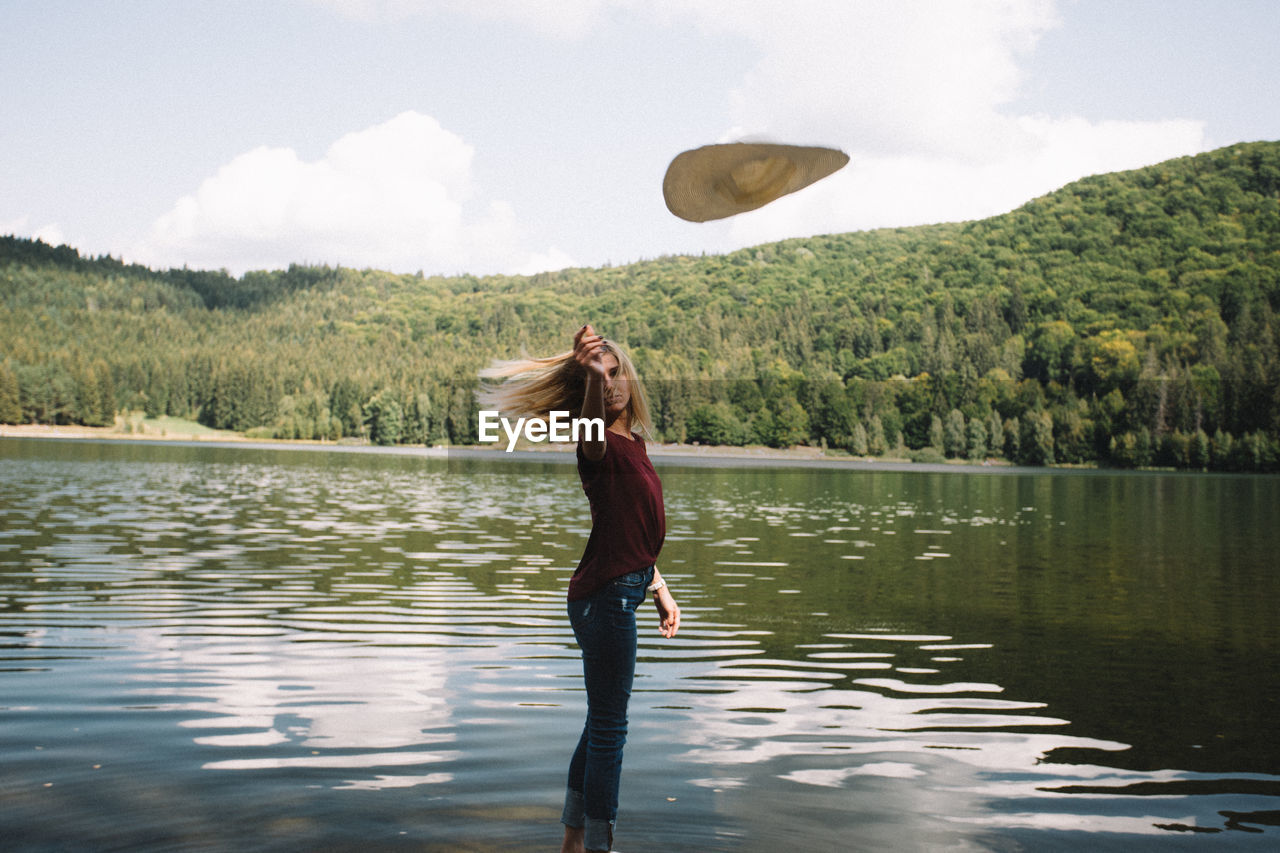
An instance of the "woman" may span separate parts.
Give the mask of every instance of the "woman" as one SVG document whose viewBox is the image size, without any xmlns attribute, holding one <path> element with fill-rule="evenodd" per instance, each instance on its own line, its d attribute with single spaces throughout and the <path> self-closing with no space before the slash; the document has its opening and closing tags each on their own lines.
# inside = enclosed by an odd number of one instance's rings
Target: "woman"
<svg viewBox="0 0 1280 853">
<path fill-rule="evenodd" d="M 655 564 L 665 536 L 665 516 L 660 482 L 646 454 L 644 440 L 632 430 L 651 427 L 643 387 L 627 355 L 585 325 L 575 334 L 573 351 L 552 358 L 500 363 L 481 375 L 514 379 L 483 394 L 487 404 L 513 414 L 546 418 L 550 411 L 567 410 L 575 417 L 602 419 L 606 426 L 602 438 L 591 432 L 577 446 L 578 472 L 591 509 L 592 529 L 581 560 L 568 586 L 568 612 L 581 651 L 588 704 L 587 720 L 570 765 L 562 822 L 565 827 L 562 853 L 610 850 L 616 818 L 622 755 L 627 729 L 627 706 L 634 676 L 637 646 L 635 613 L 648 592 L 652 593 L 661 619 L 660 631 L 666 638 L 676 636 L 681 613 Z"/>
</svg>

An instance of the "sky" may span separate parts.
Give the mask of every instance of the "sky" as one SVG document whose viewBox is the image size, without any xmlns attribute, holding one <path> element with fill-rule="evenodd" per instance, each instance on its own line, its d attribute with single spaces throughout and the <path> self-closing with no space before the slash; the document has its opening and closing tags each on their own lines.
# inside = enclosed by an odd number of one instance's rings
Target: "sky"
<svg viewBox="0 0 1280 853">
<path fill-rule="evenodd" d="M 675 254 L 717 253 L 790 237 L 981 218 L 1002 213 L 1086 175 L 1130 169 L 1243 141 L 1280 139 L 1280 8 L 1272 0 L 352 0 L 0 0 L 0 231 L 158 267 L 225 269 L 234 274 L 304 262 L 430 274 L 529 274 L 571 266 L 602 267 Z M 667 212 L 660 189 L 666 166 L 683 149 L 741 140 L 830 146 L 848 152 L 852 162 L 832 177 L 756 211 L 710 223 L 686 223 Z"/>
</svg>

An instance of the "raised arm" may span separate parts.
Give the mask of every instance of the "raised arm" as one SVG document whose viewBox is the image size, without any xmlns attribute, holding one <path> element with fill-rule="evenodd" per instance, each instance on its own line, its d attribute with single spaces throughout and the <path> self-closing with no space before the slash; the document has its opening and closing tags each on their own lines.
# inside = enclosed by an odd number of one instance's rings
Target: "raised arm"
<svg viewBox="0 0 1280 853">
<path fill-rule="evenodd" d="M 600 350 L 604 344 L 604 339 L 595 333 L 591 325 L 587 323 L 575 334 L 573 355 L 575 360 L 585 369 L 586 381 L 584 400 L 580 417 L 605 419 L 604 393 L 605 383 L 605 370 L 601 357 Z M 583 440 L 581 444 L 584 456 L 593 461 L 598 461 L 604 457 L 607 445 L 603 437 L 598 440 Z"/>
</svg>

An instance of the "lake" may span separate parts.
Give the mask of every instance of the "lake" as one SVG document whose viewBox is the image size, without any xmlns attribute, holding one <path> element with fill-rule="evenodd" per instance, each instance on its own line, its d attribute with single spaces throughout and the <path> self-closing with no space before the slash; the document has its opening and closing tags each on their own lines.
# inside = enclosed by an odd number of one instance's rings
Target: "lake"
<svg viewBox="0 0 1280 853">
<path fill-rule="evenodd" d="M 1280 847 L 1280 477 L 1019 470 L 885 470 L 703 465 L 660 458 L 670 530 L 660 565 L 685 613 L 678 638 L 663 640 L 651 604 L 642 608 L 640 657 L 623 778 L 617 844 L 622 851 L 1261 849 Z M 573 467 L 554 457 L 536 461 L 252 446 L 0 439 L 0 848 L 8 850 L 557 850 L 565 771 L 586 711 L 578 655 L 565 613 L 564 592 L 591 523 Z"/>
</svg>

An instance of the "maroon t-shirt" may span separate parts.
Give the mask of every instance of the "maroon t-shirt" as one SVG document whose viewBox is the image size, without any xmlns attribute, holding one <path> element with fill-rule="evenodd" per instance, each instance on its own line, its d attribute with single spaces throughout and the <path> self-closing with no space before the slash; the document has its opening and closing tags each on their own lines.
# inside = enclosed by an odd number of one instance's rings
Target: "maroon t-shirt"
<svg viewBox="0 0 1280 853">
<path fill-rule="evenodd" d="M 568 599 L 573 602 L 589 597 L 616 577 L 655 564 L 665 538 L 665 515 L 661 483 L 647 455 L 643 439 L 632 433 L 632 440 L 606 429 L 606 454 L 598 461 L 591 461 L 584 454 L 580 443 L 577 449 L 578 472 L 591 509 L 592 528 L 583 556 L 569 584 Z"/>
</svg>

